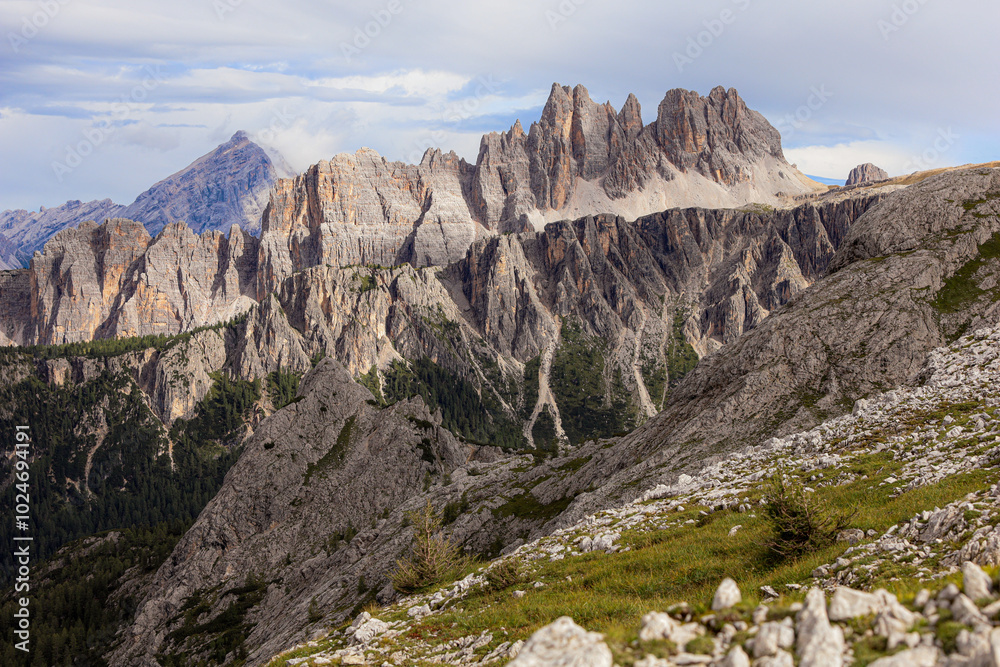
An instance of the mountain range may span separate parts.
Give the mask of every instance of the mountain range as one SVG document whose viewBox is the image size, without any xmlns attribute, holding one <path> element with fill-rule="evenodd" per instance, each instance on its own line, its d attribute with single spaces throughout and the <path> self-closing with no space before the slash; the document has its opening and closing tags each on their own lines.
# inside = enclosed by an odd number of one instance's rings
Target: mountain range
<svg viewBox="0 0 1000 667">
<path fill-rule="evenodd" d="M 129 205 L 119 205 L 108 199 L 83 202 L 77 200 L 52 208 L 41 207 L 39 211 L 9 210 L 0 213 L 0 269 L 15 269 L 28 265 L 34 253 L 42 250 L 45 244 L 60 230 L 77 227 L 81 222 L 125 218 L 141 222 L 153 236 L 170 223 L 183 222 L 198 233 L 209 231 L 228 231 L 233 224 L 259 235 L 261 213 L 266 205 L 271 188 L 278 179 L 292 174 L 292 170 L 278 153 L 264 149 L 253 142 L 245 132 L 239 131 L 229 140 L 180 171 L 152 186 Z"/>
<path fill-rule="evenodd" d="M 762 498 L 756 487 L 788 451 L 846 458 L 843 448 L 863 440 L 864 456 L 889 456 L 882 468 L 853 467 L 877 478 L 894 457 L 870 431 L 842 435 L 844 418 L 864 412 L 868 398 L 915 390 L 958 363 L 932 364 L 948 345 L 979 346 L 999 319 L 1000 164 L 883 179 L 874 168 L 861 170 L 850 188 L 819 187 L 785 162 L 778 133 L 733 90 L 667 92 L 654 121 L 644 125 L 634 96 L 619 110 L 592 102 L 585 88 L 554 86 L 538 123 L 484 136 L 476 163 L 430 149 L 418 166 L 391 162 L 366 149 L 320 162 L 299 176 L 275 180 L 259 217 L 259 236 L 237 226 L 224 233 L 196 201 L 226 202 L 231 216 L 233 198 L 199 188 L 208 165 L 160 184 L 135 203 L 161 222 L 112 217 L 60 229 L 24 267 L 0 273 L 0 429 L 31 423 L 38 445 L 30 468 L 39 485 L 37 519 L 44 600 L 98 599 L 101 614 L 61 609 L 52 628 L 79 621 L 91 643 L 72 654 L 92 665 L 264 664 L 297 642 L 304 647 L 273 664 L 407 663 L 413 647 L 398 645 L 398 660 L 371 642 L 390 626 L 364 625 L 380 613 L 405 615 L 406 633 L 386 637 L 432 643 L 451 632 L 430 618 L 446 599 L 480 586 L 474 573 L 397 610 L 402 593 L 393 574 L 410 551 L 421 507 L 437 512 L 446 540 L 487 561 L 500 555 L 572 561 L 571 579 L 600 580 L 585 570 L 623 537 L 599 532 L 616 508 L 697 493 L 702 513 L 683 520 L 699 528 L 747 513 L 701 496 L 724 486 L 748 505 Z M 500 662 L 499 629 L 488 641 L 444 662 Z M 540 552 L 537 540 L 587 534 L 591 548 Z M 242 183 L 262 162 L 226 158 L 240 176 L 212 172 L 211 183 Z M 528 611 L 506 623 L 519 638 L 554 619 Z M 296 662 L 336 627 L 339 654 Z M 648 515 L 663 525 L 685 508 L 661 502 Z M 512 584 L 495 584 L 489 604 L 503 610 Z M 698 587 L 717 576 L 710 563 L 688 577 Z M 108 576 L 74 579 L 63 575 L 81 564 Z M 44 654 L 54 665 L 68 655 L 69 639 Z M 695 608 L 700 633 L 724 631 Z M 264 152 L 237 134 L 235 154 Z M 963 421 L 989 404 L 954 409 Z M 754 565 L 771 576 L 782 567 L 764 559 Z M 661 548 L 652 541 L 628 545 L 636 551 Z M 0 573 L 12 572 L 10 558 L 0 555 Z M 190 216 L 196 229 L 162 212 Z M 931 511 L 927 498 L 905 508 Z M 462 653 L 473 641 L 441 650 Z"/>
</svg>

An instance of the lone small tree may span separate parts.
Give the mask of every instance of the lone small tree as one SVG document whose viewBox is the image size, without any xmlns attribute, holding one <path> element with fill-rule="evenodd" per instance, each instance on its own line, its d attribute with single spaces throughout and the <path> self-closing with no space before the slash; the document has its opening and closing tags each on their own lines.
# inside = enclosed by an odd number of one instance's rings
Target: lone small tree
<svg viewBox="0 0 1000 667">
<path fill-rule="evenodd" d="M 461 549 L 441 534 L 441 519 L 429 500 L 421 510 L 406 513 L 407 518 L 415 530 L 411 555 L 408 558 L 397 560 L 396 569 L 390 577 L 395 589 L 399 592 L 406 593 L 441 582 L 448 574 L 463 568 L 469 561 L 462 553 Z"/>
<path fill-rule="evenodd" d="M 827 547 L 834 543 L 839 532 L 847 528 L 857 511 L 847 514 L 838 514 L 822 509 L 815 503 L 810 502 L 808 495 L 800 485 L 787 483 L 779 477 L 774 477 L 764 495 L 763 513 L 774 529 L 774 535 L 767 544 L 772 556 L 777 560 L 794 559 L 811 552 Z"/>
</svg>

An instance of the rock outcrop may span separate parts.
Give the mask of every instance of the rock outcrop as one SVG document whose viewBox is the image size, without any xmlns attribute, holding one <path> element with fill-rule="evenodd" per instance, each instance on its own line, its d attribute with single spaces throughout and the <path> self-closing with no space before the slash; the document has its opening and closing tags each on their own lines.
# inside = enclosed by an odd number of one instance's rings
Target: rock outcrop
<svg viewBox="0 0 1000 667">
<path fill-rule="evenodd" d="M 865 163 L 854 168 L 849 175 L 845 185 L 850 186 L 885 180 L 889 178 L 889 174 L 884 170 L 871 163 Z"/>
</svg>

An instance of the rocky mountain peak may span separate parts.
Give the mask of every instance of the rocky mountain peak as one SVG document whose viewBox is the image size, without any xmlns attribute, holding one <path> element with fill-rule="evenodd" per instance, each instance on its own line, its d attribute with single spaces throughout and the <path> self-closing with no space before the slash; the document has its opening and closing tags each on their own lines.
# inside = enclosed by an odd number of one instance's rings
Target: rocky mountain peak
<svg viewBox="0 0 1000 667">
<path fill-rule="evenodd" d="M 252 141 L 245 131 L 238 131 L 229 140 L 182 170 L 159 182 L 142 194 L 120 214 L 126 217 L 144 222 L 153 235 L 169 223 L 183 221 L 198 233 L 210 230 L 227 229 L 234 222 L 253 232 L 259 230 L 261 216 L 273 184 L 283 173 L 279 172 L 267 151 Z"/>
<path fill-rule="evenodd" d="M 889 179 L 889 174 L 884 170 L 871 163 L 865 163 L 854 168 L 851 172 L 846 182 L 846 186 L 851 186 L 870 182 L 874 182 Z"/>
<path fill-rule="evenodd" d="M 727 90 L 720 86 L 712 90 L 708 97 L 701 97 L 697 92 L 678 89 L 669 91 L 659 106 L 656 131 L 658 142 L 673 164 L 685 171 L 697 171 L 708 178 L 727 185 L 732 185 L 752 179 L 752 164 L 770 159 L 784 161 L 779 133 L 762 115 L 749 109 L 734 88 Z"/>
<path fill-rule="evenodd" d="M 40 207 L 38 212 L 18 210 L 0 212 L 0 270 L 20 268 L 60 230 L 75 227 L 85 221 L 101 222 L 114 218 L 125 218 L 143 223 L 153 237 L 170 223 L 185 222 L 197 232 L 214 231 L 227 232 L 234 223 L 255 234 L 260 231 L 260 219 L 268 200 L 270 189 L 278 179 L 291 176 L 294 172 L 276 150 L 256 144 L 245 131 L 239 130 L 227 141 L 178 172 L 156 184 L 126 207 L 107 199 L 85 202 L 71 200 L 58 207 Z"/>
</svg>

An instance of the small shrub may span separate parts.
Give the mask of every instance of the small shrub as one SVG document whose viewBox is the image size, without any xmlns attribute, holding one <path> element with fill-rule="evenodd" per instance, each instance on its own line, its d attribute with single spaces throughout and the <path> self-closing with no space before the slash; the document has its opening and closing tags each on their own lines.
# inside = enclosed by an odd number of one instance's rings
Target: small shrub
<svg viewBox="0 0 1000 667">
<path fill-rule="evenodd" d="M 441 534 L 441 519 L 429 501 L 422 510 L 406 513 L 410 523 L 416 527 L 411 555 L 405 559 L 398 560 L 396 569 L 390 577 L 394 587 L 398 592 L 407 593 L 439 583 L 447 576 L 465 567 L 469 560 L 462 554 L 461 549 Z"/>
<path fill-rule="evenodd" d="M 316 623 L 323 619 L 323 615 L 314 596 L 311 599 L 308 609 L 308 619 L 310 623 Z"/>
<path fill-rule="evenodd" d="M 955 652 L 957 645 L 957 640 L 958 636 L 963 629 L 971 629 L 964 625 L 954 621 L 942 621 L 938 623 L 936 631 L 936 637 L 945 653 L 948 654 Z"/>
<path fill-rule="evenodd" d="M 800 486 L 787 484 L 779 478 L 774 478 L 765 493 L 763 513 L 774 529 L 774 535 L 767 544 L 772 556 L 777 560 L 794 559 L 834 544 L 838 533 L 847 527 L 854 514 L 846 515 L 834 514 L 815 505 Z"/>
<path fill-rule="evenodd" d="M 679 651 L 675 642 L 665 639 L 655 640 L 640 642 L 640 646 L 645 653 L 650 654 L 659 659 L 667 659 L 677 655 Z"/>
<path fill-rule="evenodd" d="M 508 558 L 493 567 L 485 573 L 488 591 L 493 592 L 502 590 L 523 583 L 527 580 L 527 573 L 522 562 L 518 559 L 512 558 Z"/>
</svg>

